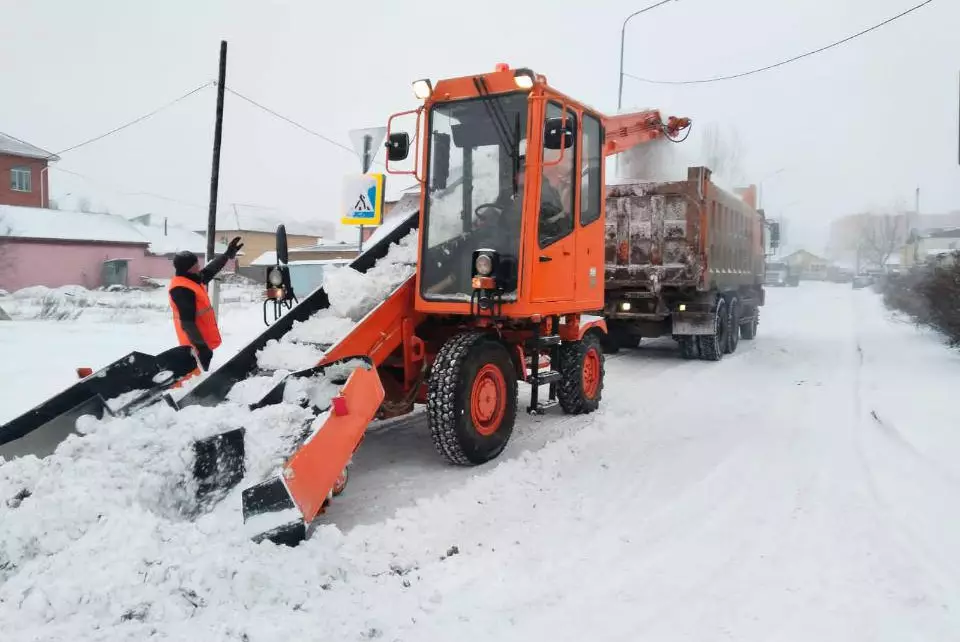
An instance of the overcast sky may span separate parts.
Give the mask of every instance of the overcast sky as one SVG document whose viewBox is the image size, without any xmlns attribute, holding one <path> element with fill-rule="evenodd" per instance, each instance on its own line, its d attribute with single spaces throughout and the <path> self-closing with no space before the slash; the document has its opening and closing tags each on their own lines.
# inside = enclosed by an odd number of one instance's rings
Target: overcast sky
<svg viewBox="0 0 960 642">
<path fill-rule="evenodd" d="M 650 3 L 609 0 L 598 2 L 491 0 L 481 3 L 366 1 L 357 3 L 179 0 L 148 2 L 128 0 L 0 0 L 0 130 L 55 152 L 115 127 L 215 78 L 220 38 L 229 40 L 228 86 L 349 147 L 348 129 L 383 124 L 390 113 L 416 106 L 409 85 L 414 78 L 456 76 L 490 70 L 501 61 L 543 72 L 554 86 L 610 114 L 616 109 L 620 24 L 626 15 Z M 819 232 L 832 217 L 901 201 L 912 206 L 915 186 L 921 186 L 923 212 L 960 209 L 957 118 L 960 65 L 960 0 L 936 0 L 928 6 L 877 31 L 826 53 L 743 79 L 694 86 L 664 86 L 624 80 L 624 108 L 656 107 L 695 119 L 687 151 L 693 153 L 701 146 L 698 136 L 710 123 L 738 137 L 744 174 L 755 182 L 784 168 L 763 183 L 764 205 L 770 215 L 787 217 L 793 242 L 820 246 Z M 633 75 L 669 80 L 722 75 L 771 63 L 842 38 L 917 4 L 921 0 L 678 0 L 631 20 L 627 30 L 625 70 Z M 215 92 L 211 86 L 141 124 L 64 156 L 51 175 L 51 194 L 69 208 L 81 194 L 115 213 L 131 216 L 151 210 L 203 228 L 208 194 Z M 359 169 L 356 157 L 227 95 L 220 206 L 239 203 L 275 208 L 285 218 L 337 220 L 342 176 Z M 180 202 L 129 194 L 147 192 Z"/>
</svg>

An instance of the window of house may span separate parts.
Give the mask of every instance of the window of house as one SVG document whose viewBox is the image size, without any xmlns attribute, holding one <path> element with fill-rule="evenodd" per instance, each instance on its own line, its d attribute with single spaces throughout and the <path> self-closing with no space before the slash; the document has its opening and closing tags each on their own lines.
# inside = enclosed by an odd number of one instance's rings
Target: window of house
<svg viewBox="0 0 960 642">
<path fill-rule="evenodd" d="M 600 121 L 585 113 L 582 120 L 582 128 L 583 134 L 582 145 L 581 210 L 580 215 L 582 227 L 600 218 L 601 206 L 601 200 L 604 196 L 601 182 L 602 140 Z"/>
<path fill-rule="evenodd" d="M 15 167 L 11 169 L 11 188 L 13 191 L 26 192 L 32 192 L 32 177 L 30 168 L 22 167 Z"/>
<path fill-rule="evenodd" d="M 567 236 L 573 231 L 574 221 L 574 189 L 577 179 L 577 168 L 575 162 L 578 136 L 574 133 L 572 146 L 564 150 L 543 150 L 544 169 L 543 173 L 538 231 L 540 248 L 544 248 Z M 546 118 L 558 118 L 564 115 L 562 105 L 552 102 L 547 105 Z M 568 109 L 565 114 L 568 122 L 572 123 L 573 131 L 576 132 L 576 114 Z"/>
</svg>

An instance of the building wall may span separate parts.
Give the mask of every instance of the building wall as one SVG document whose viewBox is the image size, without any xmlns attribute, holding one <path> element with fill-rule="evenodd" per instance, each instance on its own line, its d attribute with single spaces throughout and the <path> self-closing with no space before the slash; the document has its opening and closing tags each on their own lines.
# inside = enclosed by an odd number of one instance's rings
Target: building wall
<svg viewBox="0 0 960 642">
<path fill-rule="evenodd" d="M 0 289 L 11 291 L 34 285 L 57 287 L 65 285 L 79 285 L 91 289 L 101 286 L 101 264 L 108 259 L 131 259 L 128 265 L 128 286 L 141 286 L 140 277 L 168 278 L 173 274 L 169 258 L 145 255 L 145 247 L 141 245 L 94 243 L 73 243 L 50 241 L 37 242 L 8 239 L 0 247 Z"/>
<path fill-rule="evenodd" d="M 46 207 L 49 200 L 49 187 L 48 183 L 49 171 L 41 173 L 42 169 L 47 165 L 47 161 L 0 154 L 0 204 L 16 206 Z M 16 167 L 26 167 L 31 169 L 32 192 L 12 191 L 11 186 L 11 170 Z M 43 182 L 42 191 L 44 201 L 41 201 L 41 181 Z"/>
<path fill-rule="evenodd" d="M 239 268 L 249 267 L 250 263 L 267 251 L 276 251 L 276 233 L 240 231 L 217 231 L 217 241 L 228 244 L 233 237 L 241 236 L 244 246 L 241 251 L 244 255 L 238 257 Z M 301 235 L 288 235 L 288 248 L 315 245 L 318 237 Z"/>
</svg>

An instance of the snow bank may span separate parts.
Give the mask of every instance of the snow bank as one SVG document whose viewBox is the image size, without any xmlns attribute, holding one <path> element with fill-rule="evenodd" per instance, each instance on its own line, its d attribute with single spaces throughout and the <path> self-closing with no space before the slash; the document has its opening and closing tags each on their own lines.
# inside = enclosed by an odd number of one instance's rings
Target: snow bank
<svg viewBox="0 0 960 642">
<path fill-rule="evenodd" d="M 89 290 L 77 284 L 53 288 L 37 286 L 20 289 L 4 299 L 4 307 L 14 320 L 57 320 L 70 321 L 82 318 L 91 321 L 117 323 L 141 323 L 170 314 L 168 297 L 165 289 L 135 289 Z M 249 303 L 262 299 L 261 289 L 248 285 L 224 284 L 221 289 L 221 308 L 223 312 L 235 307 L 249 307 Z"/>
</svg>

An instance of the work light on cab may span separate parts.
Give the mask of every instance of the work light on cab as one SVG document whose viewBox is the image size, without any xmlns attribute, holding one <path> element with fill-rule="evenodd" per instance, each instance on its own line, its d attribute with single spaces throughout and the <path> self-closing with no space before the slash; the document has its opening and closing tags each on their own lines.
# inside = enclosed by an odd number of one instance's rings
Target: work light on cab
<svg viewBox="0 0 960 642">
<path fill-rule="evenodd" d="M 428 79 L 421 79 L 413 82 L 413 90 L 417 99 L 424 100 L 428 99 L 432 93 L 433 90 L 431 81 Z"/>
<path fill-rule="evenodd" d="M 515 70 L 514 75 L 514 79 L 518 88 L 523 89 L 530 89 L 534 86 L 535 80 L 535 75 L 532 70 L 525 68 Z"/>
</svg>

